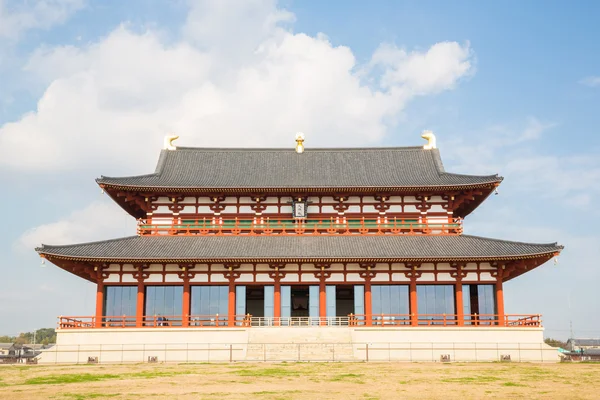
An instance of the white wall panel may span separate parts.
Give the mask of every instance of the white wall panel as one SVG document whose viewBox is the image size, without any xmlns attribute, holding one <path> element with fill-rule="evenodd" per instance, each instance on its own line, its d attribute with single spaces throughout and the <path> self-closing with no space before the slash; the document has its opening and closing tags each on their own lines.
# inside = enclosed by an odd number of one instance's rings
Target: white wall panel
<svg viewBox="0 0 600 400">
<path fill-rule="evenodd" d="M 401 273 L 393 273 L 392 276 L 392 281 L 397 282 L 409 282 L 410 280 L 411 279 L 407 278 L 405 274 Z"/>
<path fill-rule="evenodd" d="M 371 280 L 371 282 L 376 282 L 389 281 L 390 277 L 389 273 L 377 273 Z"/>
<path fill-rule="evenodd" d="M 350 263 L 346 265 L 346 269 L 349 271 L 352 270 L 360 271 L 362 270 L 359 265 L 358 263 Z"/>
<path fill-rule="evenodd" d="M 136 268 L 131 264 L 123 264 L 122 269 L 122 271 L 126 272 L 135 271 L 136 271 Z M 150 267 L 150 270 L 152 270 L 152 264 Z"/>
<path fill-rule="evenodd" d="M 269 274 L 265 273 L 257 273 L 256 276 L 256 282 L 273 282 L 273 279 L 269 277 Z"/>
<path fill-rule="evenodd" d="M 489 282 L 490 281 L 496 281 L 496 278 L 492 277 L 490 272 L 481 272 L 480 276 L 480 280 L 483 281 Z"/>
<path fill-rule="evenodd" d="M 179 277 L 177 274 L 166 274 L 165 277 L 165 282 L 183 282 Z"/>
<path fill-rule="evenodd" d="M 241 274 L 239 278 L 236 281 L 236 283 L 247 283 L 252 282 L 254 281 L 254 277 L 253 274 Z"/>
<path fill-rule="evenodd" d="M 150 274 L 146 280 L 145 278 L 145 282 L 153 283 L 162 282 L 163 282 L 163 278 L 162 274 Z"/>
<path fill-rule="evenodd" d="M 347 282 L 364 283 L 364 279 L 362 279 L 358 273 L 348 273 L 346 276 L 346 278 Z"/>
<path fill-rule="evenodd" d="M 298 282 L 299 280 L 299 274 L 297 273 L 286 273 L 286 276 L 281 279 L 281 282 Z"/>
<path fill-rule="evenodd" d="M 435 278 L 435 274 L 431 273 L 424 273 L 421 275 L 421 279 L 420 277 L 417 282 L 422 281 L 434 281 Z"/>
<path fill-rule="evenodd" d="M 203 283 L 208 282 L 208 275 L 204 274 L 196 274 L 194 278 L 189 280 L 191 281 L 190 282 L 196 283 L 203 282 Z"/>
<path fill-rule="evenodd" d="M 119 282 L 119 274 L 110 274 L 105 280 L 104 278 L 104 283 L 114 283 Z"/>
<path fill-rule="evenodd" d="M 438 273 L 437 278 L 438 281 L 455 281 L 455 279 L 451 277 L 450 273 Z"/>
<path fill-rule="evenodd" d="M 212 274 L 211 275 L 211 282 L 216 283 L 227 283 L 229 282 L 227 278 L 226 279 L 222 273 L 214 273 Z"/>
<path fill-rule="evenodd" d="M 476 281 L 478 278 L 478 274 L 473 272 L 469 272 L 471 273 L 467 273 L 466 277 L 462 279 L 465 280 L 472 281 Z"/>
<path fill-rule="evenodd" d="M 122 277 L 122 278 L 121 282 L 126 283 L 137 283 L 137 280 L 130 274 L 124 274 Z M 151 274 L 150 276 L 152 276 Z"/>
<path fill-rule="evenodd" d="M 344 274 L 342 273 L 332 273 L 330 278 L 329 279 L 329 280 L 334 281 L 344 281 Z"/>
<path fill-rule="evenodd" d="M 314 274 L 310 273 L 303 273 L 301 277 L 303 283 L 304 282 L 319 282 L 319 279 L 314 276 Z"/>
<path fill-rule="evenodd" d="M 290 205 L 282 205 L 281 208 L 281 213 L 292 214 L 293 210 L 292 206 Z"/>
</svg>

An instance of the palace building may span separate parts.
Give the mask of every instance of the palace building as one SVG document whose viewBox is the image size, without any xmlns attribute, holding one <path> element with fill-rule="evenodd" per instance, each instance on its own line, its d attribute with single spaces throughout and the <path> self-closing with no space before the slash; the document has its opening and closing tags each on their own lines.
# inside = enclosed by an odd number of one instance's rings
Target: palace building
<svg viewBox="0 0 600 400">
<path fill-rule="evenodd" d="M 505 313 L 503 287 L 506 282 L 541 265 L 561 253 L 561 245 L 524 243 L 462 234 L 464 220 L 499 187 L 503 177 L 446 173 L 432 132 L 422 134 L 428 143 L 422 147 L 305 149 L 301 133 L 289 149 L 218 148 L 175 147 L 175 137 L 167 137 L 155 173 L 138 176 L 97 178 L 100 188 L 138 222 L 136 236 L 72 245 L 44 245 L 36 249 L 40 256 L 68 272 L 94 283 L 97 288 L 94 316 L 59 316 L 57 349 L 41 359 L 50 362 L 72 362 L 100 357 L 100 362 L 143 361 L 158 354 L 159 361 L 220 359 L 253 360 L 257 342 L 263 345 L 259 359 L 267 359 L 267 345 L 300 343 L 316 345 L 324 341 L 349 345 L 346 352 L 337 353 L 340 360 L 378 359 L 377 344 L 398 347 L 394 357 L 390 350 L 379 358 L 407 359 L 405 349 L 427 349 L 427 356 L 411 350 L 410 359 L 449 357 L 453 360 L 498 360 L 519 350 L 518 359 L 558 358 L 544 345 L 541 316 Z M 229 345 L 229 354 L 208 354 L 215 344 Z M 272 347 L 274 361 L 286 350 Z M 176 346 L 172 350 L 156 353 L 162 345 Z M 207 345 L 190 349 L 192 343 Z"/>
</svg>

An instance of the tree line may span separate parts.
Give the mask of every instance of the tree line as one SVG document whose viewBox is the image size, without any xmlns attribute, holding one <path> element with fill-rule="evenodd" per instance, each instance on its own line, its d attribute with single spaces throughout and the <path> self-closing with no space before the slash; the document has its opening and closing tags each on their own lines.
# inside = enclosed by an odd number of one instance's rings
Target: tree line
<svg viewBox="0 0 600 400">
<path fill-rule="evenodd" d="M 55 329 L 51 328 L 42 328 L 32 332 L 27 332 L 21 333 L 17 336 L 7 336 L 9 335 L 0 336 L 0 343 L 8 343 L 29 344 L 33 344 L 35 335 L 35 343 L 47 345 L 56 343 L 56 334 Z"/>
</svg>

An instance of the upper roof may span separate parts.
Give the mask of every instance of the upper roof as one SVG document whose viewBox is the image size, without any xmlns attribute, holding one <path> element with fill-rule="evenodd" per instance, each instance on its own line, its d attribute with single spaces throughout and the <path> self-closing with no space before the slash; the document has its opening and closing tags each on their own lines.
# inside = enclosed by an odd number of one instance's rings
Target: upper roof
<svg viewBox="0 0 600 400">
<path fill-rule="evenodd" d="M 146 175 L 123 177 L 100 177 L 97 182 L 104 186 L 135 188 L 139 190 L 162 188 L 185 190 L 196 189 L 292 189 L 339 188 L 451 188 L 469 186 L 487 186 L 501 182 L 502 178 L 497 175 L 480 176 L 456 174 L 445 172 L 438 149 L 425 150 L 421 147 L 307 149 L 299 155 L 294 149 L 271 149 L 199 148 L 179 147 L 175 150 L 162 150 L 155 173 Z"/>
<path fill-rule="evenodd" d="M 96 242 L 61 246 L 43 245 L 35 250 L 41 254 L 75 260 L 79 259 L 104 261 L 115 260 L 129 261 L 144 260 L 170 261 L 177 260 L 234 260 L 238 261 L 253 260 L 363 260 L 367 259 L 388 260 L 478 260 L 519 259 L 544 255 L 561 251 L 563 247 L 556 243 L 544 244 L 536 244 L 493 239 L 467 235 L 438 236 L 388 235 L 342 235 L 338 236 L 286 235 L 243 235 L 235 236 L 135 236 Z"/>
<path fill-rule="evenodd" d="M 588 338 L 570 338 L 567 343 L 573 344 L 577 346 L 600 346 L 600 339 Z"/>
</svg>

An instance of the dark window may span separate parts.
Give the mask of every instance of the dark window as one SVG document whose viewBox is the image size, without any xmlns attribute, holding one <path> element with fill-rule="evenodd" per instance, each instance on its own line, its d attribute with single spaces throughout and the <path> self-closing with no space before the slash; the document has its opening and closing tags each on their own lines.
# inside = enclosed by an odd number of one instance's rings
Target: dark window
<svg viewBox="0 0 600 400">
<path fill-rule="evenodd" d="M 120 317 L 125 316 L 136 316 L 136 308 L 137 286 L 106 286 L 105 289 L 104 316 L 116 316 Z"/>
<path fill-rule="evenodd" d="M 443 314 L 450 315 L 445 319 L 453 319 L 455 314 L 454 285 L 417 285 L 418 307 L 418 312 L 420 316 L 419 320 L 432 320 L 443 319 Z"/>
</svg>

